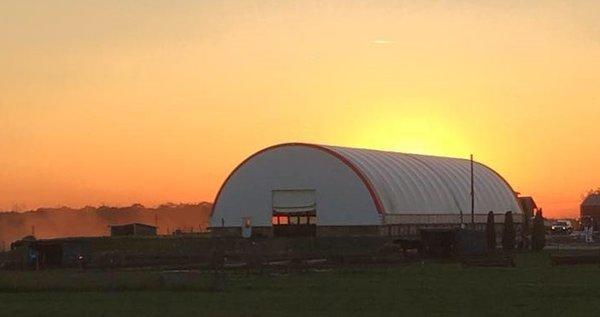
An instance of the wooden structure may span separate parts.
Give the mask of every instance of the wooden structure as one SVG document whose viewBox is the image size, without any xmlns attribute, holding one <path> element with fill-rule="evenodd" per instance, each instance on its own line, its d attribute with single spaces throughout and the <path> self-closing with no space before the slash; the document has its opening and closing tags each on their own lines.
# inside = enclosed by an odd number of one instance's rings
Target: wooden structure
<svg viewBox="0 0 600 317">
<path fill-rule="evenodd" d="M 157 236 L 157 227 L 140 223 L 131 223 L 129 224 L 115 225 L 111 225 L 110 228 L 111 236 L 153 236 Z"/>
</svg>

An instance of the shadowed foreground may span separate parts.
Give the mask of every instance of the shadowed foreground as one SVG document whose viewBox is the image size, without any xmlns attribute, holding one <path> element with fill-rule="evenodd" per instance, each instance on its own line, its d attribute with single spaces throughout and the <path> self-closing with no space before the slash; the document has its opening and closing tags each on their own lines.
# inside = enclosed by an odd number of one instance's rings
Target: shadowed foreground
<svg viewBox="0 0 600 317">
<path fill-rule="evenodd" d="M 226 273 L 224 291 L 215 291 L 213 274 L 200 272 L 192 273 L 145 271 L 121 271 L 117 272 L 93 271 L 83 273 L 75 271 L 11 272 L 0 272 L 0 300 L 5 315 L 41 315 L 84 316 L 133 315 L 154 316 L 200 314 L 213 316 L 347 315 L 505 315 L 595 315 L 600 309 L 600 269 L 597 265 L 552 267 L 546 253 L 518 255 L 516 268 L 465 268 L 453 263 L 415 263 L 393 268 L 349 268 L 323 271 L 283 273 L 266 273 L 262 276 L 239 273 Z"/>
</svg>

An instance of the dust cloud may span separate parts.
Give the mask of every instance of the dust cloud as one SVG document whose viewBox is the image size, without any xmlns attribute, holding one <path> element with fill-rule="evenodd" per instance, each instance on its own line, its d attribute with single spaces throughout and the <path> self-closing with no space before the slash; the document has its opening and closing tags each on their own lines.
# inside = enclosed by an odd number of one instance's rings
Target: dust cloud
<svg viewBox="0 0 600 317">
<path fill-rule="evenodd" d="M 169 203 L 150 208 L 137 204 L 127 207 L 111 207 L 107 206 L 93 207 L 89 206 L 79 209 L 74 209 L 66 207 L 58 208 L 45 208 L 24 212 L 0 212 L 0 249 L 7 249 L 11 243 L 26 236 L 32 235 L 39 239 L 44 238 L 97 236 L 106 236 L 110 234 L 109 225 L 122 224 L 135 222 L 158 226 L 158 234 L 169 234 L 177 230 L 184 232 L 204 232 L 208 226 L 211 208 L 211 204 L 204 202 L 196 204 L 177 204 Z"/>
</svg>

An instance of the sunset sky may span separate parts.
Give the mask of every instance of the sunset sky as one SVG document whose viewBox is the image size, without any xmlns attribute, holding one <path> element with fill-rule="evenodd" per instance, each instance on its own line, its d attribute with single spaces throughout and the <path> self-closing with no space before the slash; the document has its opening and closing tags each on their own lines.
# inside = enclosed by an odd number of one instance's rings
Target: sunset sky
<svg viewBox="0 0 600 317">
<path fill-rule="evenodd" d="M 549 217 L 576 216 L 583 192 L 600 185 L 600 1 L 469 1 L 9 1 L 0 1 L 0 210 L 29 209 L 45 206 L 126 205 L 138 202 L 147 205 L 171 202 L 211 201 L 226 176 L 245 156 L 272 144 L 295 141 L 461 157 L 474 153 L 476 159 L 498 170 L 521 194 L 534 196 Z"/>
</svg>

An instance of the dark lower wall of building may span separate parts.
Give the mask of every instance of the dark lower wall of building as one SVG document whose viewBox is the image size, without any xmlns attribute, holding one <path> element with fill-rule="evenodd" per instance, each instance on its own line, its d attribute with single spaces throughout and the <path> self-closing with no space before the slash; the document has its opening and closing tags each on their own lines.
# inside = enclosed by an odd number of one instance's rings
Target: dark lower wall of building
<svg viewBox="0 0 600 317">
<path fill-rule="evenodd" d="M 433 229 L 438 228 L 459 228 L 460 226 L 456 224 L 396 224 L 390 225 L 379 226 L 380 236 L 391 236 L 413 238 L 419 237 L 419 230 L 423 228 Z M 504 228 L 504 223 L 495 223 L 495 228 L 497 239 L 497 241 L 501 241 Z M 486 223 L 475 223 L 475 231 L 485 232 L 486 228 Z M 520 223 L 515 223 L 515 225 L 517 240 L 520 241 L 522 226 Z"/>
<path fill-rule="evenodd" d="M 358 236 L 381 236 L 380 226 L 376 226 L 370 225 L 372 226 L 317 226 L 317 236 L 322 237 L 335 237 Z"/>
<path fill-rule="evenodd" d="M 415 238 L 419 237 L 419 229 L 424 228 L 458 228 L 459 226 L 455 224 L 395 224 L 391 225 L 349 226 L 317 226 L 316 235 L 319 237 L 350 237 L 354 236 L 369 237 L 398 237 Z M 212 233 L 213 237 L 241 237 L 242 232 L 240 227 L 212 227 Z M 252 227 L 252 237 L 273 237 L 273 227 Z M 504 226 L 502 223 L 495 223 L 497 239 L 501 239 Z M 515 227 L 517 232 L 517 240 L 520 240 L 521 232 L 521 223 L 515 223 Z M 486 223 L 477 223 L 475 226 L 477 231 L 485 231 Z"/>
<path fill-rule="evenodd" d="M 143 236 L 153 236 L 157 235 L 157 228 L 153 226 L 137 224 L 128 224 L 124 225 L 119 225 L 111 226 L 110 231 L 111 229 L 111 236 L 128 236 L 132 235 Z"/>
<path fill-rule="evenodd" d="M 157 235 L 157 228 L 153 226 L 137 225 L 135 225 L 135 229 L 134 233 L 135 235 L 146 236 L 153 236 Z"/>
<path fill-rule="evenodd" d="M 597 221 L 600 220 L 600 206 L 582 206 L 581 209 L 581 217 L 590 217 L 595 218 L 593 219 Z"/>
<path fill-rule="evenodd" d="M 211 232 L 213 237 L 236 237 L 234 238 L 242 237 L 242 231 L 241 227 L 212 227 Z M 252 227 L 252 237 L 273 237 L 273 228 L 269 226 L 270 227 Z"/>
<path fill-rule="evenodd" d="M 580 210 L 582 215 L 587 214 L 600 214 L 600 206 L 581 206 L 581 208 Z"/>
<path fill-rule="evenodd" d="M 581 217 L 591 217 L 593 221 L 593 225 L 596 231 L 597 230 L 598 230 L 600 222 L 600 206 L 581 206 L 580 213 L 581 211 Z"/>
<path fill-rule="evenodd" d="M 360 236 L 371 236 L 375 237 L 382 236 L 380 226 L 316 226 L 316 236 L 321 237 L 337 237 Z M 213 227 L 211 229 L 213 237 L 242 237 L 242 231 L 240 227 Z M 252 227 L 252 237 L 273 237 L 273 227 Z"/>
</svg>

